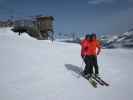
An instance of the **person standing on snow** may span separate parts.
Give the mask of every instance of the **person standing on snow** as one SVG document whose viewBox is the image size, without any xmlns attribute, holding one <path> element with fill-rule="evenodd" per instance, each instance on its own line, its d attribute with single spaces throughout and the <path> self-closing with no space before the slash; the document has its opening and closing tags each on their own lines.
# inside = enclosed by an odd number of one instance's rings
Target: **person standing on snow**
<svg viewBox="0 0 133 100">
<path fill-rule="evenodd" d="M 97 34 L 92 33 L 94 34 L 88 35 L 86 35 L 85 39 L 81 41 L 81 55 L 85 63 L 85 68 L 82 74 L 84 75 L 82 76 L 89 76 L 90 77 L 93 73 L 93 66 L 95 70 L 95 73 L 93 74 L 98 75 L 99 73 L 99 68 L 97 62 L 97 54 L 98 56 L 101 50 L 100 42 L 97 40 L 96 35 Z"/>
<path fill-rule="evenodd" d="M 87 46 L 86 46 L 88 43 L 90 35 L 88 33 L 85 37 L 85 39 L 81 40 L 80 44 L 81 46 L 81 56 L 84 60 L 86 54 Z"/>
</svg>

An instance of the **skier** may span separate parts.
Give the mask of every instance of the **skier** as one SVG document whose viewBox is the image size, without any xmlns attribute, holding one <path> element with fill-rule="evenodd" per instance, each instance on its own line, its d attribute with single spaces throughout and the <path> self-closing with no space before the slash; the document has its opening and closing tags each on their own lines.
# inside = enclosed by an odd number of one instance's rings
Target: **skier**
<svg viewBox="0 0 133 100">
<path fill-rule="evenodd" d="M 93 73 L 93 66 L 95 70 L 95 73 L 93 74 L 98 75 L 99 74 L 99 70 L 97 62 L 97 54 L 98 56 L 101 50 L 100 42 L 97 40 L 96 35 L 95 33 L 94 33 L 90 35 L 86 35 L 84 40 L 81 41 L 81 55 L 85 63 L 85 68 L 82 74 L 83 76 L 87 77 L 91 77 L 91 76 Z"/>
<path fill-rule="evenodd" d="M 83 59 L 84 60 L 86 54 L 87 46 L 86 46 L 88 43 L 90 35 L 88 33 L 85 37 L 85 39 L 81 40 L 80 44 L 81 46 L 81 56 Z"/>
</svg>

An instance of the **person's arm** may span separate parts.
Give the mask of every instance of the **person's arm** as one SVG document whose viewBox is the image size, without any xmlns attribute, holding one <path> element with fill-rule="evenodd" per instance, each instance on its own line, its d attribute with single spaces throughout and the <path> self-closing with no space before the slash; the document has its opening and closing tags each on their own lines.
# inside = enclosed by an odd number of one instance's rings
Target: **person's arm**
<svg viewBox="0 0 133 100">
<path fill-rule="evenodd" d="M 88 48 L 88 45 L 85 41 L 85 43 L 83 43 L 83 48 L 85 52 Z"/>
<path fill-rule="evenodd" d="M 88 50 L 87 42 L 86 41 L 82 41 L 81 44 L 81 55 L 82 53 L 84 57 L 86 54 L 87 48 Z"/>
<path fill-rule="evenodd" d="M 83 39 L 80 43 L 81 47 L 82 47 L 82 49 L 86 50 L 87 49 L 87 45 L 85 41 Z"/>
<path fill-rule="evenodd" d="M 97 55 L 99 55 L 101 51 L 101 45 L 100 41 L 97 40 L 97 47 L 98 51 L 97 49 Z"/>
<path fill-rule="evenodd" d="M 80 43 L 81 47 L 83 43 L 83 40 L 81 40 Z"/>
</svg>

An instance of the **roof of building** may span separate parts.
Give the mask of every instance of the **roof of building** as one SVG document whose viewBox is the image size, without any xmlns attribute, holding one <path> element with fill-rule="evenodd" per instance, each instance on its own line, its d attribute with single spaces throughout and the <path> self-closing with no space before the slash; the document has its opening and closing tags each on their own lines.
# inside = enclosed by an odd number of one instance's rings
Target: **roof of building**
<svg viewBox="0 0 133 100">
<path fill-rule="evenodd" d="M 54 17 L 52 16 L 43 16 L 35 18 L 38 20 L 49 19 L 54 20 Z"/>
</svg>

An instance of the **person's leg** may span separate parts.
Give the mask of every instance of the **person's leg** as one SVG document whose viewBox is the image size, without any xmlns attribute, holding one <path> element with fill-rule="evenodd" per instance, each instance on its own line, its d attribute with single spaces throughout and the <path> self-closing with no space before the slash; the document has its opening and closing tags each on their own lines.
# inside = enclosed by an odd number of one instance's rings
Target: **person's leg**
<svg viewBox="0 0 133 100">
<path fill-rule="evenodd" d="M 86 75 L 88 70 L 88 57 L 87 56 L 83 58 L 83 59 L 85 63 L 85 67 L 83 73 L 83 75 Z"/>
<path fill-rule="evenodd" d="M 89 56 L 88 67 L 88 74 L 90 74 L 90 77 L 93 73 L 93 65 L 92 60 L 93 62 L 92 56 Z"/>
<path fill-rule="evenodd" d="M 91 76 L 93 72 L 93 67 L 91 61 L 92 63 L 92 57 L 91 56 L 87 56 L 85 60 L 86 60 L 86 66 L 85 75 L 86 73 L 87 77 L 91 77 Z"/>
<path fill-rule="evenodd" d="M 93 56 L 93 61 L 92 59 L 94 68 L 95 71 L 95 74 L 99 74 L 99 69 L 97 61 L 97 57 L 95 56 Z"/>
</svg>

